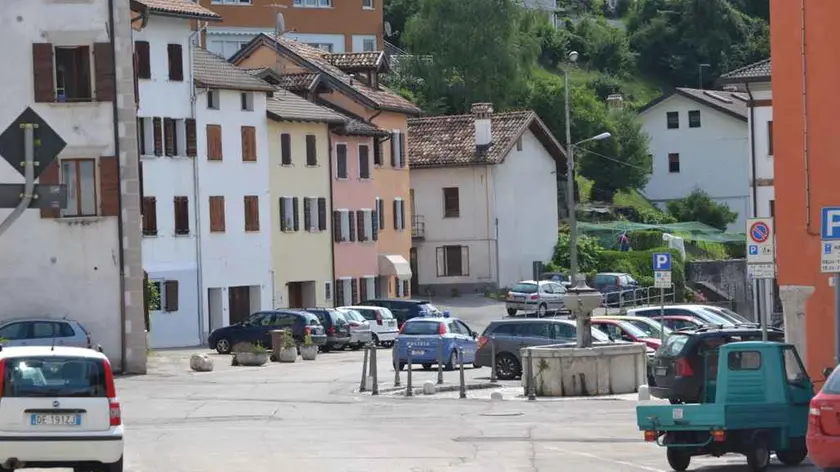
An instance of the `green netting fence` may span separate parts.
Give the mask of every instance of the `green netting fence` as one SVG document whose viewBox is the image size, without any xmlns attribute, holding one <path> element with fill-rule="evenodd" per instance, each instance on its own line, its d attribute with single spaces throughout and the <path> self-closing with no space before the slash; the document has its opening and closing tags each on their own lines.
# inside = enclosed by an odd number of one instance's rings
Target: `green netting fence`
<svg viewBox="0 0 840 472">
<path fill-rule="evenodd" d="M 602 246 L 609 248 L 617 246 L 617 242 L 620 235 L 625 232 L 629 234 L 634 232 L 645 231 L 656 231 L 673 234 L 682 238 L 687 242 L 706 243 L 720 243 L 724 244 L 735 243 L 745 243 L 746 238 L 745 233 L 728 233 L 700 222 L 684 222 L 669 224 L 648 224 L 625 221 L 614 221 L 612 222 L 596 223 L 578 222 L 577 227 L 579 233 L 596 238 L 600 241 Z"/>
</svg>

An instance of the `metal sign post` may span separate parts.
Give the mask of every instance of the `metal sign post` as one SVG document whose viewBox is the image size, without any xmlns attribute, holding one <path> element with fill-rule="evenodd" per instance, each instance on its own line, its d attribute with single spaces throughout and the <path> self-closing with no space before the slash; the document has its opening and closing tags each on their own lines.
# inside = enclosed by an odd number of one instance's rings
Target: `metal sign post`
<svg viewBox="0 0 840 472">
<path fill-rule="evenodd" d="M 832 274 L 833 280 L 835 300 L 834 304 L 835 316 L 835 364 L 840 364 L 840 207 L 823 207 L 821 214 L 821 248 L 821 273 Z"/>
<path fill-rule="evenodd" d="M 766 341 L 770 307 L 765 303 L 761 303 L 760 296 L 764 291 L 759 289 L 766 279 L 774 279 L 776 275 L 774 236 L 774 218 L 751 218 L 746 221 L 747 253 L 747 266 L 749 280 L 758 280 L 754 296 L 756 297 L 758 310 L 757 317 L 760 322 L 762 331 L 762 339 Z"/>
<path fill-rule="evenodd" d="M 665 299 L 664 295 L 665 289 L 671 287 L 672 283 L 671 261 L 671 253 L 655 253 L 653 256 L 653 268 L 655 276 L 654 287 L 660 289 L 660 316 L 659 320 L 661 328 L 660 331 L 660 342 L 664 343 L 664 312 Z"/>
</svg>

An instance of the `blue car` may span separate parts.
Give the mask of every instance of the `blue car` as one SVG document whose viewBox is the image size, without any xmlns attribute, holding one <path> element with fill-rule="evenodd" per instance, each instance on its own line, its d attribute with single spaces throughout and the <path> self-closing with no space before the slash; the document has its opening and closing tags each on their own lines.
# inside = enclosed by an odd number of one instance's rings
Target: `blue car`
<svg viewBox="0 0 840 472">
<path fill-rule="evenodd" d="M 446 316 L 427 316 L 409 319 L 405 322 L 396 340 L 395 358 L 395 365 L 398 361 L 398 369 L 402 370 L 408 362 L 410 352 L 411 364 L 421 364 L 425 370 L 430 370 L 432 366 L 444 362 L 445 370 L 454 370 L 458 364 L 458 350 L 463 348 L 464 364 L 474 364 L 477 348 L 477 341 L 478 333 L 474 332 L 461 320 Z"/>
</svg>

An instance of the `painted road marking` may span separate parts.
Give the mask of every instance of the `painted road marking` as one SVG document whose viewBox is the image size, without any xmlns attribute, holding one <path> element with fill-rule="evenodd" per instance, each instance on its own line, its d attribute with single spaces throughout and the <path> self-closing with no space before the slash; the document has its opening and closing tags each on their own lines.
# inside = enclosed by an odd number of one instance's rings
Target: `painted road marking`
<svg viewBox="0 0 840 472">
<path fill-rule="evenodd" d="M 665 470 L 641 465 L 630 462 L 611 459 L 594 454 L 568 450 L 554 447 L 544 446 L 545 450 L 546 449 L 563 453 L 600 461 L 633 468 L 649 472 L 669 472 Z"/>
</svg>

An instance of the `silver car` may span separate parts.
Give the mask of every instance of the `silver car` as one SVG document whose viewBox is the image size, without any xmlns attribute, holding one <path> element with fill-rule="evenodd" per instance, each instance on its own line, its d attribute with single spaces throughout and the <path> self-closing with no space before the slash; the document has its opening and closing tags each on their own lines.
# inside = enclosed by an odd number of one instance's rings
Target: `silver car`
<svg viewBox="0 0 840 472">
<path fill-rule="evenodd" d="M 372 338 L 372 331 L 369 323 L 362 314 L 355 310 L 344 308 L 336 308 L 342 314 L 349 324 L 351 337 L 348 346 L 354 350 L 358 350 L 366 344 L 370 342 Z"/>
<path fill-rule="evenodd" d="M 551 281 L 539 281 L 527 280 L 515 284 L 506 295 L 506 308 L 509 316 L 515 316 L 518 311 L 535 312 L 540 317 L 544 316 L 550 311 L 555 313 L 566 310 L 563 300 L 567 289 L 560 283 Z"/>
<path fill-rule="evenodd" d="M 93 348 L 89 332 L 79 322 L 68 319 L 55 319 L 54 318 L 25 318 L 8 320 L 0 322 L 0 337 L 3 341 L 3 346 L 60 346 Z"/>
</svg>

